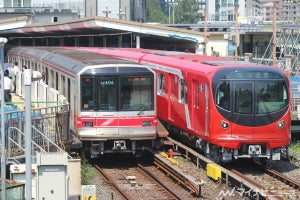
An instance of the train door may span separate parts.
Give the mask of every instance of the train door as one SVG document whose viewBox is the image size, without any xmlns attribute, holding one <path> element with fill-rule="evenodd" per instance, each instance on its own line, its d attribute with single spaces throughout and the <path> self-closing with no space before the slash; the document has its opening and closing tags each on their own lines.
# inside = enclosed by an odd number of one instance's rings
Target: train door
<svg viewBox="0 0 300 200">
<path fill-rule="evenodd" d="M 184 107 L 184 115 L 180 116 L 183 118 L 183 122 L 185 122 L 187 127 L 187 128 L 191 129 L 193 127 L 191 127 L 192 125 L 189 113 L 188 104 L 188 100 L 187 85 L 187 81 L 183 79 L 180 79 L 179 97 L 180 104 L 181 103 L 182 103 Z M 191 91 L 193 91 L 192 89 Z M 193 113 L 193 110 L 192 111 Z"/>
<path fill-rule="evenodd" d="M 191 128 L 198 132 L 198 125 L 200 125 L 196 122 L 200 119 L 198 118 L 199 108 L 199 95 L 198 84 L 199 84 L 197 80 L 193 80 L 192 85 L 192 96 L 191 101 L 192 105 L 191 120 Z"/>
<path fill-rule="evenodd" d="M 166 82 L 166 75 L 162 73 L 158 73 L 157 76 L 157 93 L 156 98 L 157 96 L 157 102 L 160 102 L 156 104 L 157 110 L 157 115 L 161 117 L 163 119 L 167 120 L 168 118 L 168 112 L 166 112 L 166 109 L 168 109 L 168 90 Z"/>
<path fill-rule="evenodd" d="M 204 134 L 207 138 L 209 135 L 209 105 L 210 107 L 209 102 L 209 87 L 207 81 L 205 84 L 201 84 L 200 87 L 200 91 L 203 96 L 203 91 L 204 93 L 204 98 L 200 98 L 203 99 L 204 99 L 204 104 L 200 104 L 200 105 L 204 105 L 204 109 L 203 118 L 205 119 L 200 121 L 204 121 Z"/>
<path fill-rule="evenodd" d="M 233 137 L 237 136 L 241 137 L 244 136 L 246 140 L 247 139 L 252 139 L 248 137 L 250 136 L 253 137 L 254 132 L 253 128 L 250 128 L 250 127 L 253 127 L 253 120 L 251 120 L 254 116 L 254 107 L 255 109 L 254 102 L 254 85 L 252 81 L 233 81 L 233 93 L 234 91 L 233 97 L 234 113 L 238 114 L 239 118 L 238 120 L 248 121 L 249 125 L 249 128 L 245 130 L 244 128 L 242 132 L 237 128 L 241 125 L 232 125 L 232 135 Z"/>
<path fill-rule="evenodd" d="M 175 89 L 176 79 L 175 75 L 171 74 L 169 74 L 169 79 L 167 80 L 169 80 L 167 84 L 168 84 L 168 88 L 171 88 L 168 91 L 169 94 L 168 95 L 169 99 L 168 97 L 168 119 L 172 121 L 174 120 L 174 105 L 175 107 L 174 103 L 176 98 L 175 93 Z"/>
<path fill-rule="evenodd" d="M 95 103 L 95 108 L 98 112 L 97 113 L 97 126 L 100 126 L 104 128 L 102 129 L 101 130 L 101 134 L 105 134 L 116 135 L 119 133 L 118 126 L 119 128 L 119 112 L 116 112 L 118 103 L 117 100 L 118 79 L 115 75 L 111 77 L 98 77 L 96 80 L 96 92 L 95 92 L 97 95 Z"/>
</svg>

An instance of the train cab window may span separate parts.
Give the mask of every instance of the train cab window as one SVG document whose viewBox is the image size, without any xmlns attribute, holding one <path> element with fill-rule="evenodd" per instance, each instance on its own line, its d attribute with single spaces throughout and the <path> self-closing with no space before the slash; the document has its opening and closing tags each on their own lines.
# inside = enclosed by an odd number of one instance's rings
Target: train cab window
<svg viewBox="0 0 300 200">
<path fill-rule="evenodd" d="M 180 82 L 180 102 L 184 103 L 185 105 L 187 102 L 187 81 L 183 79 L 181 79 Z"/>
<path fill-rule="evenodd" d="M 89 77 L 83 77 L 81 80 L 81 95 L 82 93 L 81 100 L 81 109 L 84 110 L 93 110 L 94 108 L 94 101 L 93 103 L 94 96 L 93 87 L 94 83 L 94 79 Z"/>
<path fill-rule="evenodd" d="M 132 76 L 128 77 L 124 77 L 120 77 L 120 110 L 123 111 L 133 111 L 148 110 L 152 110 L 154 105 L 153 104 L 153 81 L 153 77 L 141 77 L 143 76 L 136 77 Z"/>
<path fill-rule="evenodd" d="M 257 81 L 255 87 L 257 92 L 256 93 L 257 105 L 256 110 L 257 114 L 262 114 L 277 111 L 283 108 L 287 105 L 288 101 L 287 102 L 288 91 L 286 85 L 283 81 L 269 80 L 271 81 Z"/>
<path fill-rule="evenodd" d="M 158 82 L 158 94 L 160 95 L 164 95 L 165 93 L 165 75 L 163 74 L 158 74 L 158 80 L 157 78 Z"/>
<path fill-rule="evenodd" d="M 251 82 L 236 82 L 235 85 L 235 112 L 237 113 L 246 114 L 250 114 L 252 113 L 253 97 L 252 99 L 253 89 L 253 83 Z"/>
<path fill-rule="evenodd" d="M 116 99 L 117 81 L 116 77 L 100 77 L 98 80 L 98 109 L 101 111 L 116 111 L 116 103 L 117 105 Z"/>
<path fill-rule="evenodd" d="M 216 100 L 216 104 L 220 107 L 226 110 L 231 110 L 230 107 L 231 104 L 230 99 L 230 82 L 228 81 L 221 81 L 221 82 L 218 88 L 217 87 Z"/>
</svg>

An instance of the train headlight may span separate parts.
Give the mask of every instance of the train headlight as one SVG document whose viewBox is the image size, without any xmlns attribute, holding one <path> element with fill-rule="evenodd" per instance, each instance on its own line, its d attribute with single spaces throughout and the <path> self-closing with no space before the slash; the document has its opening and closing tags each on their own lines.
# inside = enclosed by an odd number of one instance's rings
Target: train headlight
<svg viewBox="0 0 300 200">
<path fill-rule="evenodd" d="M 277 123 L 278 130 L 279 129 L 280 129 L 284 128 L 285 124 L 285 121 L 281 121 Z"/>
<path fill-rule="evenodd" d="M 143 127 L 148 126 L 153 126 L 153 121 L 143 121 L 142 124 Z"/>
<path fill-rule="evenodd" d="M 228 129 L 229 125 L 227 122 L 223 121 L 221 121 L 220 124 L 223 129 Z"/>
</svg>

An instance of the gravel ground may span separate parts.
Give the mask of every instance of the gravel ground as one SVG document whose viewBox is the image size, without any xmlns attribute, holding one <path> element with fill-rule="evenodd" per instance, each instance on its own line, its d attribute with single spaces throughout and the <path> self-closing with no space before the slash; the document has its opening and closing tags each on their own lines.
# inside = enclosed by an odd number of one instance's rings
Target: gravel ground
<svg viewBox="0 0 300 200">
<path fill-rule="evenodd" d="M 95 171 L 96 175 L 90 180 L 89 184 L 91 185 L 95 185 L 97 189 L 97 193 L 96 194 L 97 200 L 122 200 L 123 198 L 116 193 L 115 192 L 110 183 L 96 170 Z"/>
<path fill-rule="evenodd" d="M 231 191 L 232 189 L 226 187 L 226 185 L 218 183 L 210 178 L 206 175 L 206 170 L 202 169 L 198 169 L 193 165 L 192 165 L 183 158 L 181 157 L 177 157 L 178 162 L 180 163 L 180 167 L 184 169 L 187 173 L 192 175 L 198 179 L 203 181 L 205 183 L 202 187 L 202 196 L 199 198 L 193 197 L 189 200 L 200 199 L 207 199 L 211 200 L 214 199 L 218 200 L 220 199 L 227 200 L 231 200 L 233 197 L 222 197 L 219 195 L 221 191 Z M 116 193 L 110 183 L 99 173 L 95 169 L 96 175 L 90 180 L 89 184 L 96 185 L 97 191 L 97 200 L 119 200 L 124 199 Z M 287 176 L 299 182 L 300 178 L 300 168 L 294 164 L 286 161 L 267 161 L 267 166 L 278 171 L 283 173 Z M 239 193 L 236 192 L 234 198 L 235 200 L 244 199 L 249 199 L 245 197 L 240 197 Z M 146 197 L 142 199 L 144 200 L 153 199 L 150 197 Z"/>
</svg>

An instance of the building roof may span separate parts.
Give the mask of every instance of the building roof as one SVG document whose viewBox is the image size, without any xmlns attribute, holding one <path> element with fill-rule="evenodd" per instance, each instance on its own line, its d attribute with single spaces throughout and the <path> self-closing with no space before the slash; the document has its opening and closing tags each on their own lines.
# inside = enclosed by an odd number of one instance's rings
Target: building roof
<svg viewBox="0 0 300 200">
<path fill-rule="evenodd" d="M 164 37 L 182 40 L 186 40 L 198 43 L 204 42 L 204 34 L 196 31 L 164 26 L 159 24 L 151 24 L 121 20 L 97 16 L 60 22 L 41 24 L 27 24 L 28 18 L 27 16 L 10 19 L 0 20 L 0 33 L 3 37 L 12 38 L 34 37 L 57 36 L 97 36 L 109 34 L 121 34 L 130 32 L 135 33 L 143 37 Z"/>
</svg>

